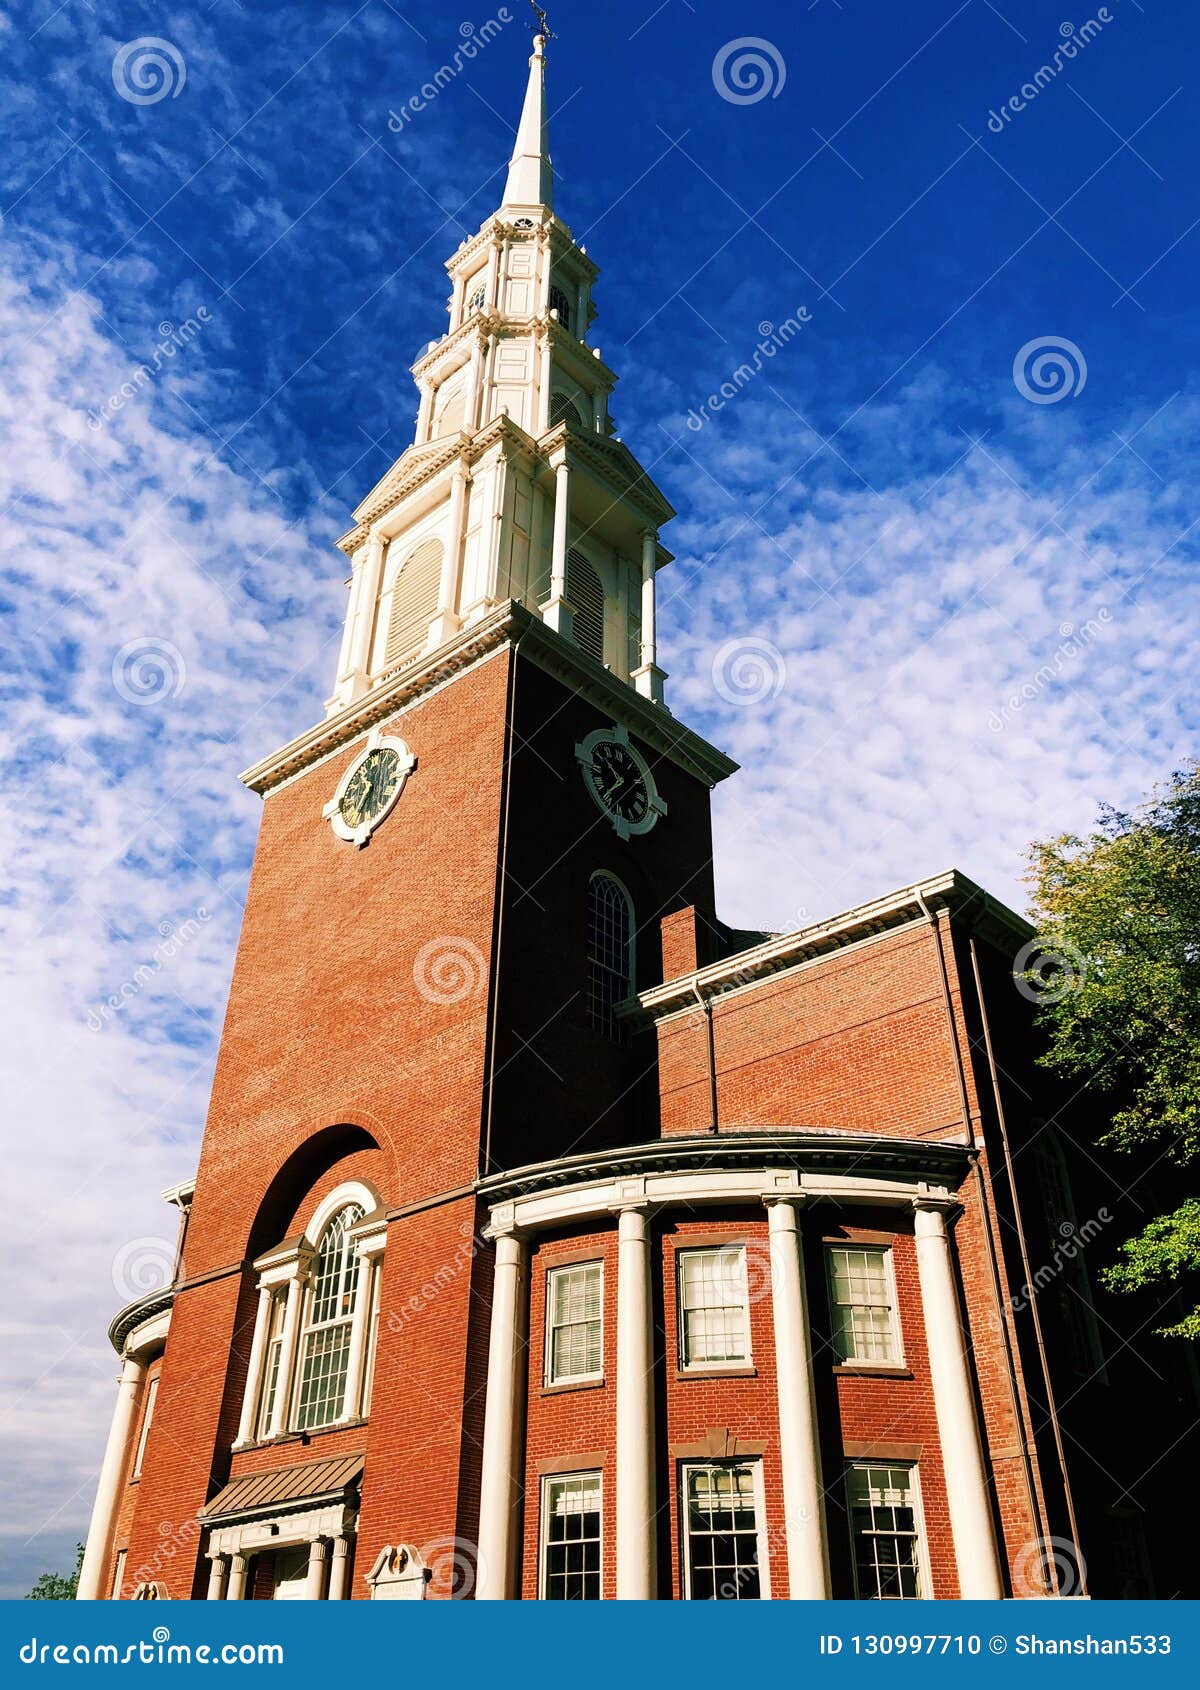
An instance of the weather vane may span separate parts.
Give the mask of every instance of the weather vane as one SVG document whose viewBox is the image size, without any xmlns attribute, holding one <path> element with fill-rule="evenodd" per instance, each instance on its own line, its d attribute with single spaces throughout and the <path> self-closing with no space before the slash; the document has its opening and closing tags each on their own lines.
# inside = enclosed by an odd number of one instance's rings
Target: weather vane
<svg viewBox="0 0 1200 1690">
<path fill-rule="evenodd" d="M 531 7 L 536 15 L 537 21 L 536 26 L 529 26 L 535 28 L 535 33 L 539 34 L 547 41 L 553 38 L 553 33 L 548 24 L 547 14 L 544 8 L 536 4 L 534 0 L 530 0 Z"/>
</svg>

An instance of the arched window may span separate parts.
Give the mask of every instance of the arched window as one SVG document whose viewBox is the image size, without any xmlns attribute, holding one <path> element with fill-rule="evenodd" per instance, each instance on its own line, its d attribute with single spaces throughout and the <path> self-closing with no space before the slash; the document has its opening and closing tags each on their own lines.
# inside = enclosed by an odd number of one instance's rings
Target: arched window
<svg viewBox="0 0 1200 1690">
<path fill-rule="evenodd" d="M 579 427 L 583 427 L 583 419 L 578 407 L 570 396 L 560 391 L 555 391 L 551 398 L 549 422 L 552 427 L 565 420 Z"/>
<path fill-rule="evenodd" d="M 463 431 L 464 426 L 467 386 L 467 375 L 463 372 L 447 379 L 435 393 L 431 434 L 436 438 Z"/>
<path fill-rule="evenodd" d="M 598 871 L 591 877 L 588 890 L 587 930 L 588 958 L 588 1013 L 593 1027 L 611 1037 L 616 1035 L 618 1026 L 613 1013 L 615 1006 L 629 997 L 634 990 L 633 907 L 628 895 L 613 876 Z"/>
<path fill-rule="evenodd" d="M 604 593 L 598 574 L 586 557 L 575 548 L 570 548 L 567 558 L 567 598 L 573 610 L 573 635 L 578 647 L 600 662 L 604 662 Z"/>
<path fill-rule="evenodd" d="M 264 1252 L 253 1262 L 258 1274 L 258 1305 L 249 1351 L 245 1392 L 234 1449 L 301 1431 L 366 1418 L 369 1407 L 387 1223 L 378 1190 L 363 1180 L 350 1180 L 328 1193 L 314 1209 L 302 1234 Z"/>
<path fill-rule="evenodd" d="M 571 324 L 571 308 L 566 294 L 557 286 L 552 285 L 549 290 L 548 305 L 551 310 L 556 310 L 558 314 L 558 320 L 564 329 L 570 330 Z"/>
<path fill-rule="evenodd" d="M 347 1232 L 364 1215 L 361 1207 L 352 1203 L 338 1212 L 327 1225 L 320 1239 L 302 1341 L 299 1392 L 296 1423 L 300 1430 L 327 1425 L 339 1418 L 343 1405 L 358 1281 L 363 1262 Z"/>
<path fill-rule="evenodd" d="M 441 541 L 434 538 L 422 542 L 403 561 L 394 581 L 384 661 L 388 668 L 423 650 L 438 605 L 443 549 Z"/>
</svg>

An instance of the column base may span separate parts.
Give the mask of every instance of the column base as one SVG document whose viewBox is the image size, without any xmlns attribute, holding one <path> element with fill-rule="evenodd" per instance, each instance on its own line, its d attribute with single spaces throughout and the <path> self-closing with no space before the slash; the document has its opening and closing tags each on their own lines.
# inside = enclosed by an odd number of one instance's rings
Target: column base
<svg viewBox="0 0 1200 1690">
<path fill-rule="evenodd" d="M 573 637 L 573 608 L 567 600 L 561 596 L 552 598 L 538 607 L 544 623 L 569 639 Z"/>
<path fill-rule="evenodd" d="M 454 611 L 446 611 L 438 614 L 430 626 L 425 648 L 426 652 L 431 652 L 452 639 L 462 626 L 462 620 Z"/>
<path fill-rule="evenodd" d="M 637 691 L 660 705 L 664 703 L 664 688 L 668 673 L 653 663 L 640 665 L 631 673 L 631 679 Z"/>
</svg>

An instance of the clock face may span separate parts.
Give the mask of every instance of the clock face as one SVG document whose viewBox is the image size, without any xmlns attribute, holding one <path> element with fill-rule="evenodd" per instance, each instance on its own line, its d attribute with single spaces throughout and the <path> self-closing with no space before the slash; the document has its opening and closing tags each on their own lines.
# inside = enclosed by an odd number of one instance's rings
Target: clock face
<svg viewBox="0 0 1200 1690">
<path fill-rule="evenodd" d="M 608 818 L 620 838 L 648 832 L 667 810 L 666 803 L 659 797 L 649 767 L 638 751 L 630 744 L 627 731 L 618 723 L 611 728 L 592 731 L 575 749 L 587 787 L 597 805 Z"/>
<path fill-rule="evenodd" d="M 628 746 L 613 740 L 602 740 L 593 748 L 591 762 L 591 780 L 594 791 L 602 806 L 630 825 L 643 822 L 649 813 L 650 797 L 648 783 L 639 760 Z"/>
<path fill-rule="evenodd" d="M 385 736 L 376 729 L 358 760 L 351 765 L 323 812 L 337 838 L 362 846 L 366 844 L 372 832 L 390 812 L 402 794 L 408 777 L 416 766 L 416 759 L 402 739 Z"/>
<path fill-rule="evenodd" d="M 340 801 L 339 808 L 341 817 L 349 828 L 357 829 L 378 817 L 395 794 L 400 777 L 400 760 L 396 750 L 389 748 L 378 748 L 368 752 L 353 772 Z"/>
</svg>

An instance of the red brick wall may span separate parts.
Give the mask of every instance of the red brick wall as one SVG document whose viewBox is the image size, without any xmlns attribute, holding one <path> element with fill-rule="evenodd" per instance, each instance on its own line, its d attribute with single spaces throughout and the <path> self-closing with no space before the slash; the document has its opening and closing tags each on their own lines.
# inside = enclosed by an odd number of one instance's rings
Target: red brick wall
<svg viewBox="0 0 1200 1690">
<path fill-rule="evenodd" d="M 821 1209 L 804 1215 L 804 1246 L 835 1596 L 849 1597 L 853 1591 L 842 1477 L 848 1450 L 878 1459 L 917 1459 L 933 1596 L 957 1597 L 958 1585 L 925 1336 L 911 1218 L 893 1211 Z M 788 1574 L 781 1475 L 767 1223 L 761 1210 L 666 1215 L 655 1226 L 656 1406 L 661 1523 L 659 1549 L 660 1595 L 678 1598 L 682 1593 L 679 1481 L 681 1460 L 752 1454 L 762 1459 L 772 1594 L 786 1596 Z M 521 1591 L 526 1600 L 537 1596 L 541 1477 L 547 1472 L 599 1467 L 603 1475 L 603 1594 L 615 1596 L 615 1428 L 617 1244 L 615 1227 L 556 1235 L 535 1242 L 530 1265 L 530 1308 Z M 678 1365 L 676 1262 L 678 1249 L 725 1241 L 746 1243 L 751 1297 L 751 1364 L 726 1376 L 683 1374 Z M 903 1377 L 878 1376 L 839 1368 L 831 1346 L 824 1257 L 826 1240 L 891 1241 L 904 1355 Z M 604 1385 L 549 1391 L 543 1385 L 546 1271 L 557 1264 L 599 1258 L 605 1265 Z M 1018 1465 L 1012 1459 L 998 1463 L 997 1495 L 1009 1560 L 1032 1535 Z M 985 1342 L 979 1355 L 984 1410 L 991 1430 L 1006 1430 L 1007 1401 L 995 1360 Z M 969 1187 L 958 1235 L 968 1281 L 977 1275 L 979 1228 Z"/>
<path fill-rule="evenodd" d="M 733 995 L 715 997 L 713 1009 L 720 1123 L 723 1131 L 783 1125 L 895 1136 L 948 1136 L 962 1129 L 962 1106 L 951 1050 L 936 950 L 930 928 L 923 923 L 797 970 L 770 977 Z M 658 1045 L 663 1133 L 698 1133 L 709 1126 L 708 1053 L 703 1016 L 698 1009 L 659 1026 Z"/>
</svg>

